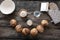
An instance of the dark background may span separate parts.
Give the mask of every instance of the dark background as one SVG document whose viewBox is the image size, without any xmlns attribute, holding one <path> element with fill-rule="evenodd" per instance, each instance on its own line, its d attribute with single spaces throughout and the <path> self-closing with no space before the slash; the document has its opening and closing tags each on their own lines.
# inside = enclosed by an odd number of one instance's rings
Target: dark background
<svg viewBox="0 0 60 40">
<path fill-rule="evenodd" d="M 8 15 L 3 15 L 0 11 L 0 40 L 60 40 L 60 23 L 56 25 L 50 22 L 49 23 L 48 27 L 46 27 L 44 32 L 43 33 L 39 33 L 36 37 L 33 37 L 29 35 L 28 36 L 24 36 L 20 33 L 17 33 L 14 28 L 11 27 L 9 23 L 9 21 L 13 18 L 17 20 L 18 24 L 20 23 L 20 24 L 24 26 L 22 27 L 28 27 L 25 22 L 22 21 L 22 19 L 23 18 L 21 18 L 17 15 L 19 10 L 23 8 L 27 10 L 29 11 L 27 12 L 34 12 L 35 10 L 39 10 L 40 8 L 40 3 L 44 1 L 24 1 L 16 0 L 12 0 L 14 1 L 16 5 L 16 9 L 15 10 L 12 14 Z M 30 19 L 34 21 L 34 25 L 31 27 L 36 27 L 36 25 L 37 25 L 42 21 L 40 20 L 46 19 L 50 21 L 51 21 L 51 19 L 49 15 L 47 15 L 49 14 L 45 12 L 44 14 L 43 12 L 39 18 L 35 18 L 32 14 L 28 15 L 26 19 L 23 19 L 25 21 L 28 19 Z M 60 1 L 48 1 L 51 2 L 55 2 L 58 6 L 60 9 Z M 0 0 L 0 4 L 2 1 L 4 0 Z M 34 18 L 34 19 L 33 20 L 33 18 Z M 40 21 L 37 21 L 38 20 Z M 30 27 L 29 26 L 29 28 L 30 28 Z"/>
</svg>

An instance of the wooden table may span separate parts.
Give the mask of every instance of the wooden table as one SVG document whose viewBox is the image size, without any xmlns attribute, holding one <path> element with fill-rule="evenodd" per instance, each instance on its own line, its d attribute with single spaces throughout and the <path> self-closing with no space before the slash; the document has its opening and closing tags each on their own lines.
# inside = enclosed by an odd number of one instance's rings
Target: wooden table
<svg viewBox="0 0 60 40">
<path fill-rule="evenodd" d="M 60 23 L 56 25 L 52 24 L 54 23 L 49 22 L 49 23 L 48 27 L 46 27 L 44 32 L 43 33 L 39 33 L 36 37 L 29 36 L 31 35 L 25 36 L 21 35 L 21 33 L 17 33 L 14 28 L 11 27 L 9 23 L 10 20 L 14 18 L 15 19 L 19 22 L 17 23 L 19 23 L 25 27 L 28 27 L 28 25 L 26 25 L 26 23 L 22 21 L 22 19 L 17 15 L 19 11 L 19 10 L 23 8 L 28 10 L 28 12 L 35 12 L 33 11 L 41 9 L 40 8 L 40 2 L 42 1 L 23 1 L 17 0 L 13 0 L 15 3 L 16 4 L 16 8 L 14 12 L 10 15 L 3 15 L 0 11 L 0 38 L 5 38 L 3 39 L 8 38 L 6 40 L 12 38 L 15 40 L 18 40 L 15 38 L 19 38 L 19 40 L 60 40 Z M 34 25 L 32 26 L 36 27 L 36 25 L 37 25 L 42 21 L 40 20 L 47 19 L 47 20 L 51 21 L 51 19 L 49 15 L 47 15 L 49 14 L 45 12 L 44 14 L 43 12 L 39 18 L 34 17 L 33 14 L 33 13 L 31 15 L 27 15 L 29 16 L 24 20 L 31 19 L 34 21 Z M 59 8 L 60 8 L 59 4 L 60 6 L 60 1 L 56 1 L 55 4 L 56 2 Z M 0 4 L 2 1 L 4 0 L 0 0 Z M 37 22 L 37 20 L 38 20 L 38 21 Z M 12 40 L 13 39 L 11 39 L 11 40 Z"/>
</svg>

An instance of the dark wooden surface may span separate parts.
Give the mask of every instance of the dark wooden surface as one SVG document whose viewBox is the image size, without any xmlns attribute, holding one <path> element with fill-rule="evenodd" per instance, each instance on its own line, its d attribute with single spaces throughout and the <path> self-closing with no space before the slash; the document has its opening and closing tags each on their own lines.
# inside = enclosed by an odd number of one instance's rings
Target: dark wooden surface
<svg viewBox="0 0 60 40">
<path fill-rule="evenodd" d="M 36 25 L 37 25 L 42 21 L 40 20 L 47 19 L 47 20 L 51 21 L 50 17 L 49 17 L 48 13 L 42 13 L 40 17 L 41 18 L 36 18 L 32 15 L 33 13 L 27 16 L 27 18 L 23 20 L 17 15 L 19 10 L 23 8 L 28 10 L 28 12 L 34 12 L 35 10 L 39 10 L 40 8 L 39 9 L 40 5 L 40 2 L 42 1 L 24 1 L 16 0 L 12 0 L 15 2 L 16 6 L 16 8 L 14 12 L 10 15 L 3 15 L 0 11 L 0 38 L 3 38 L 0 40 L 4 39 L 3 40 L 17 40 L 18 37 L 18 40 L 60 40 L 60 23 L 56 25 L 52 24 L 54 23 L 49 22 L 49 23 L 48 27 L 46 27 L 44 32 L 43 33 L 39 33 L 36 37 L 33 37 L 29 35 L 27 36 L 23 36 L 21 33 L 17 33 L 14 28 L 11 27 L 9 23 L 10 19 L 12 19 L 13 18 L 17 20 L 18 24 L 20 23 L 23 27 L 28 27 L 25 22 L 22 21 L 27 21 L 25 20 L 29 19 L 33 20 L 34 23 L 32 27 L 36 27 Z M 59 4 L 60 6 L 60 1 L 56 1 L 55 4 L 56 2 L 59 8 L 60 8 Z M 2 1 L 4 0 L 0 0 L 0 4 Z M 29 28 L 31 28 L 30 26 Z M 38 20 L 38 21 L 37 22 L 37 20 Z M 6 38 L 7 38 L 8 39 L 6 39 Z M 11 39 L 12 38 L 14 39 Z"/>
</svg>

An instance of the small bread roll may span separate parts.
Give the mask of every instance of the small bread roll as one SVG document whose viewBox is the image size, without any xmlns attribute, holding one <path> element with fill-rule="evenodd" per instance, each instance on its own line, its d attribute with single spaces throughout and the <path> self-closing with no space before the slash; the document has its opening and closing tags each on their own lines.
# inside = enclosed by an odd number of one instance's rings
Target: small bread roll
<svg viewBox="0 0 60 40">
<path fill-rule="evenodd" d="M 17 32 L 22 32 L 22 28 L 20 24 L 15 27 L 15 28 Z"/>
<path fill-rule="evenodd" d="M 36 28 L 32 28 L 34 29 L 31 29 L 30 33 L 32 36 L 36 36 L 38 33 L 38 32 Z"/>
<path fill-rule="evenodd" d="M 32 26 L 33 22 L 32 20 L 27 20 L 27 24 L 28 26 Z"/>
<path fill-rule="evenodd" d="M 45 26 L 48 25 L 48 21 L 46 20 L 42 20 L 41 23 L 41 25 Z"/>
<path fill-rule="evenodd" d="M 15 27 L 17 25 L 17 21 L 15 19 L 11 19 L 10 24 L 11 26 Z"/>
<path fill-rule="evenodd" d="M 43 26 L 42 25 L 38 25 L 36 28 L 39 32 L 43 32 L 44 30 Z"/>
<path fill-rule="evenodd" d="M 30 32 L 31 31 L 27 28 L 23 28 L 22 32 L 24 35 L 28 35 Z"/>
</svg>

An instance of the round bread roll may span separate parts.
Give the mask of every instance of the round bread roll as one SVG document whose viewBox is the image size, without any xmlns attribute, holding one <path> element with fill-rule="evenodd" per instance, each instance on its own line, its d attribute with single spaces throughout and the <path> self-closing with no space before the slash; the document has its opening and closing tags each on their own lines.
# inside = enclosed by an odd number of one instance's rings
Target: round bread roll
<svg viewBox="0 0 60 40">
<path fill-rule="evenodd" d="M 39 32 L 43 32 L 44 30 L 43 26 L 42 25 L 38 25 L 36 28 Z"/>
<path fill-rule="evenodd" d="M 36 36 L 38 33 L 38 32 L 36 28 L 32 28 L 34 29 L 31 29 L 30 33 L 32 36 Z"/>
<path fill-rule="evenodd" d="M 15 27 L 17 25 L 17 21 L 15 19 L 11 19 L 10 24 L 11 26 Z"/>
<path fill-rule="evenodd" d="M 22 32 L 22 28 L 20 24 L 15 27 L 15 28 L 17 32 Z"/>
<path fill-rule="evenodd" d="M 41 23 L 41 25 L 46 26 L 48 25 L 48 21 L 46 20 L 42 20 Z"/>
<path fill-rule="evenodd" d="M 31 31 L 27 28 L 23 28 L 22 32 L 24 35 L 28 35 L 30 32 Z"/>
</svg>

